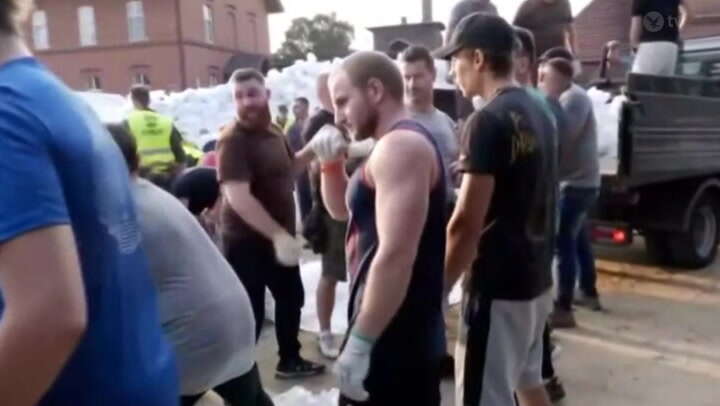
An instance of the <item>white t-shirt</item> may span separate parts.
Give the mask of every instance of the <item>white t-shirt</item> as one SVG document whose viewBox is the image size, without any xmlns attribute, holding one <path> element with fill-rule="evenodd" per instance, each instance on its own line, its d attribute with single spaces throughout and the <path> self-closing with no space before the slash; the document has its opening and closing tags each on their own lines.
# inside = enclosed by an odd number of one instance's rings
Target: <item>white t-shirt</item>
<svg viewBox="0 0 720 406">
<path fill-rule="evenodd" d="M 158 294 L 161 322 L 164 330 L 175 349 L 180 371 L 182 395 L 196 395 L 249 372 L 255 363 L 255 321 L 247 292 L 229 264 L 194 217 L 176 198 L 144 179 L 134 181 L 132 190 L 137 209 L 144 247 Z"/>
</svg>

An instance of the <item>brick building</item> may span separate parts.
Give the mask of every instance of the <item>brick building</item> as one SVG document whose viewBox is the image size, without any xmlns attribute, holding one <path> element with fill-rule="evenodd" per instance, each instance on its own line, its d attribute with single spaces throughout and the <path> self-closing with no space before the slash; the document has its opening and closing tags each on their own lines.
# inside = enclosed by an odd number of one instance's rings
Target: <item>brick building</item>
<svg viewBox="0 0 720 406">
<path fill-rule="evenodd" d="M 410 45 L 422 45 L 432 50 L 441 46 L 443 41 L 442 33 L 445 28 L 444 24 L 433 21 L 433 13 L 432 15 L 433 4 L 433 0 L 422 0 L 421 4 L 422 10 L 422 21 L 418 23 L 407 24 L 407 19 L 403 17 L 399 25 L 384 26 L 367 28 L 373 33 L 375 50 L 389 54 L 393 58 Z"/>
<path fill-rule="evenodd" d="M 107 92 L 124 93 L 133 83 L 147 83 L 158 89 L 181 90 L 189 87 L 213 85 L 223 81 L 234 68 L 250 66 L 263 69 L 269 68 L 269 41 L 268 14 L 283 11 L 279 0 L 36 0 L 36 9 L 27 26 L 26 34 L 35 54 L 71 87 L 77 89 L 100 89 Z"/>
<path fill-rule="evenodd" d="M 575 24 L 578 35 L 579 56 L 583 63 L 585 76 L 592 75 L 597 72 L 601 63 L 602 49 L 605 44 L 612 40 L 618 40 L 625 44 L 629 43 L 629 36 L 632 2 L 628 0 L 594 0 L 576 17 Z M 688 39 L 720 35 L 720 0 L 684 0 L 689 10 L 690 16 L 687 24 L 681 34 L 682 39 Z M 590 79 L 588 76 L 583 79 Z"/>
</svg>

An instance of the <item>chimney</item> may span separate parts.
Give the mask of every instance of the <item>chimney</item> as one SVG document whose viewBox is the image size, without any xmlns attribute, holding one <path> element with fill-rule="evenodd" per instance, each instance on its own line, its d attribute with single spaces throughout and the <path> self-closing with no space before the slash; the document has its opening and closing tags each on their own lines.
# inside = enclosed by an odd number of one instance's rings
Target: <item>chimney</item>
<svg viewBox="0 0 720 406">
<path fill-rule="evenodd" d="M 422 0 L 422 22 L 427 23 L 433 22 L 433 1 L 431 0 Z"/>
<path fill-rule="evenodd" d="M 407 17 L 401 17 L 401 23 L 402 25 L 406 25 L 407 23 Z"/>
</svg>

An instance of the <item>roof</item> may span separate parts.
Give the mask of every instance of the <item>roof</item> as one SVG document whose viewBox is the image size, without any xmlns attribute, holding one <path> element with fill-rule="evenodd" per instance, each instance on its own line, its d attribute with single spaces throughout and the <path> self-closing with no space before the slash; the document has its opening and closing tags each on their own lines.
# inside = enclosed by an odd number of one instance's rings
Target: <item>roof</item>
<svg viewBox="0 0 720 406">
<path fill-rule="evenodd" d="M 273 13 L 280 13 L 284 12 L 284 8 L 281 2 L 281 0 L 265 0 L 266 9 L 268 13 L 272 14 Z"/>
</svg>

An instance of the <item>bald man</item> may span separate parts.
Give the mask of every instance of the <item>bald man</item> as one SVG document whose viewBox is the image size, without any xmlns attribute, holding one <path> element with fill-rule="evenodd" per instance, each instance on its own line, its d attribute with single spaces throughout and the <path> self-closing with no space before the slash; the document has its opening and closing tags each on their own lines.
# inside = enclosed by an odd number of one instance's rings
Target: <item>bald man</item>
<svg viewBox="0 0 720 406">
<path fill-rule="evenodd" d="M 376 139 L 376 145 L 366 162 L 348 179 L 345 172 L 344 137 L 336 130 L 325 126 L 310 145 L 322 163 L 322 195 L 328 211 L 337 220 L 349 219 L 347 245 L 348 270 L 351 277 L 350 326 L 345 345 L 336 364 L 341 393 L 340 405 L 395 405 L 436 406 L 440 404 L 439 383 L 439 365 L 445 350 L 442 346 L 443 335 L 442 298 L 446 189 L 441 157 L 431 135 L 425 128 L 411 119 L 403 104 L 403 77 L 393 61 L 383 54 L 372 52 L 359 52 L 349 56 L 329 78 L 336 125 L 346 128 L 355 140 Z"/>
</svg>

